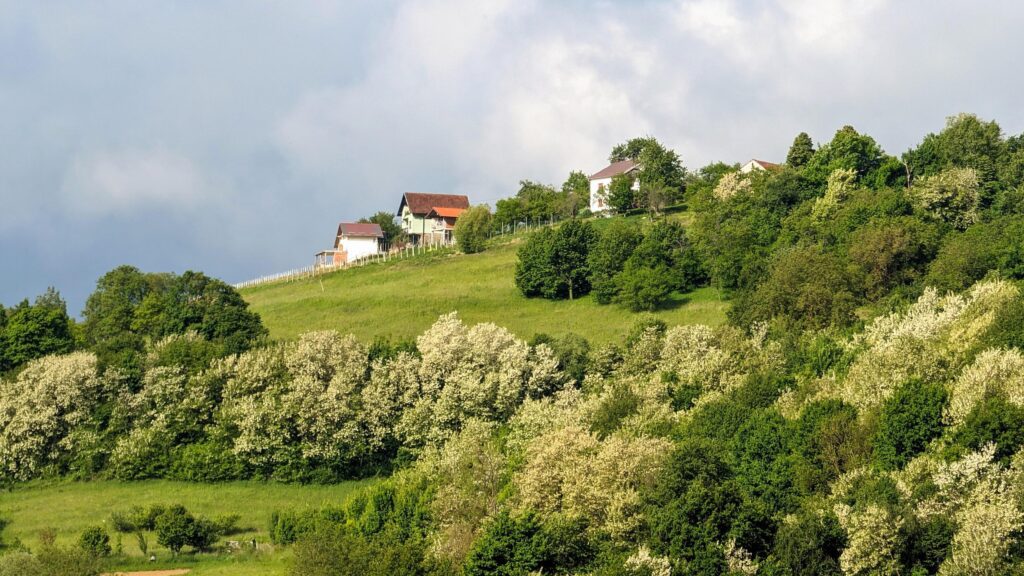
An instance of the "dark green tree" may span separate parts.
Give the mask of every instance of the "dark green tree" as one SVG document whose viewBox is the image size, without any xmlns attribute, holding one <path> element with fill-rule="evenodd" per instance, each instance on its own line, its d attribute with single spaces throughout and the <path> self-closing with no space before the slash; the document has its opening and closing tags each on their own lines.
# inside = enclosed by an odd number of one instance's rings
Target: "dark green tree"
<svg viewBox="0 0 1024 576">
<path fill-rule="evenodd" d="M 405 233 L 397 222 L 394 214 L 386 211 L 380 211 L 369 217 L 360 219 L 359 223 L 375 223 L 380 226 L 384 235 L 384 241 L 389 244 L 401 243 L 404 239 Z"/>
<path fill-rule="evenodd" d="M 808 163 L 815 152 L 812 139 L 806 132 L 801 132 L 795 138 L 787 154 L 786 161 L 787 165 L 794 168 L 800 168 L 804 166 Z"/>
<path fill-rule="evenodd" d="M 630 173 L 624 173 L 613 176 L 607 192 L 607 201 L 609 206 L 618 213 L 623 213 L 633 209 L 637 206 L 637 193 L 634 189 L 635 177 Z"/>
<path fill-rule="evenodd" d="M 928 442 L 942 434 L 942 417 L 948 396 L 943 385 L 927 383 L 916 379 L 904 383 L 883 405 L 873 443 L 873 460 L 882 470 L 892 470 L 899 469 L 927 447 Z"/>
<path fill-rule="evenodd" d="M 654 182 L 659 182 L 670 189 L 676 194 L 680 193 L 683 189 L 686 176 L 686 171 L 682 166 L 680 158 L 676 152 L 663 146 L 658 140 L 650 136 L 632 139 L 613 148 L 609 158 L 609 162 L 616 162 L 628 159 L 640 164 L 640 172 L 639 176 L 641 189 Z"/>
<path fill-rule="evenodd" d="M 590 281 L 595 299 L 602 304 L 611 303 L 618 291 L 615 279 L 625 266 L 626 262 L 643 239 L 640 229 L 635 224 L 621 220 L 616 220 L 603 230 L 590 253 L 588 263 L 591 276 Z"/>
<path fill-rule="evenodd" d="M 596 233 L 589 222 L 575 220 L 571 220 L 558 227 L 552 249 L 551 269 L 558 283 L 558 292 L 565 292 L 570 300 L 589 292 L 590 288 L 589 278 L 590 274 L 588 263 L 589 252 L 597 237 Z"/>
<path fill-rule="evenodd" d="M 875 172 L 882 164 L 886 155 L 872 137 L 858 133 L 852 126 L 845 126 L 838 131 L 830 142 L 821 146 L 806 164 L 806 172 L 815 182 L 824 183 L 832 172 L 838 169 L 853 169 L 859 178 L 872 180 Z"/>
<path fill-rule="evenodd" d="M 53 288 L 49 288 L 46 293 L 38 297 L 32 305 L 26 300 L 4 313 L 5 322 L 0 327 L 0 372 L 14 368 L 32 360 L 51 354 L 60 354 L 69 352 L 76 346 L 72 329 L 73 321 L 68 317 L 64 301 Z"/>
</svg>

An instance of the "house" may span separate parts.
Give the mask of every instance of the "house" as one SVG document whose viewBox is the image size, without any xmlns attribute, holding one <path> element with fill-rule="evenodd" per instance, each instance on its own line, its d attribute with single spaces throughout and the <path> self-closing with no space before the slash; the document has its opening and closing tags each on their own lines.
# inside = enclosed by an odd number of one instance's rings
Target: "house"
<svg viewBox="0 0 1024 576">
<path fill-rule="evenodd" d="M 378 254 L 380 250 L 380 244 L 384 237 L 383 231 L 378 223 L 343 223 L 339 224 L 333 248 L 316 254 L 316 265 L 321 266 L 336 266 L 359 260 L 368 256 Z"/>
<path fill-rule="evenodd" d="M 403 196 L 397 212 L 401 226 L 414 244 L 428 244 L 450 242 L 453 238 L 453 230 L 458 217 L 465 210 L 469 208 L 468 196 L 461 195 L 418 193 L 407 192 Z"/>
<path fill-rule="evenodd" d="M 594 213 L 606 211 L 610 208 L 607 196 L 613 177 L 621 174 L 632 173 L 639 171 L 639 164 L 629 159 L 612 163 L 589 177 L 590 187 L 590 210 Z M 633 190 L 639 192 L 639 178 L 634 178 L 633 185 Z"/>
<path fill-rule="evenodd" d="M 756 159 L 752 159 L 740 168 L 740 173 L 750 173 L 756 171 L 775 171 L 781 169 L 782 166 L 779 164 Z"/>
</svg>

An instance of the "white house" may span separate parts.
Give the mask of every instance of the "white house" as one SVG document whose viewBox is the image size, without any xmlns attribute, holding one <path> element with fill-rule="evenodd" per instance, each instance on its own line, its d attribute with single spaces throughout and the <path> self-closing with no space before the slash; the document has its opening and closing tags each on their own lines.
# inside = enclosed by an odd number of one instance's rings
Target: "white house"
<svg viewBox="0 0 1024 576">
<path fill-rule="evenodd" d="M 740 173 L 750 173 L 756 171 L 774 171 L 781 168 L 780 164 L 765 161 L 756 159 L 752 159 L 740 168 Z"/>
<path fill-rule="evenodd" d="M 365 257 L 379 253 L 380 249 L 380 243 L 383 239 L 384 235 L 380 225 L 375 223 L 340 223 L 337 231 L 334 248 L 320 252 L 316 256 L 316 264 L 320 266 L 335 266 L 358 260 Z"/>
<path fill-rule="evenodd" d="M 607 195 L 611 184 L 612 178 L 620 174 L 631 173 L 639 170 L 639 165 L 630 159 L 613 163 L 589 177 L 590 189 L 590 211 L 596 213 L 609 210 Z M 634 178 L 633 185 L 633 191 L 639 191 L 639 178 Z"/>
</svg>

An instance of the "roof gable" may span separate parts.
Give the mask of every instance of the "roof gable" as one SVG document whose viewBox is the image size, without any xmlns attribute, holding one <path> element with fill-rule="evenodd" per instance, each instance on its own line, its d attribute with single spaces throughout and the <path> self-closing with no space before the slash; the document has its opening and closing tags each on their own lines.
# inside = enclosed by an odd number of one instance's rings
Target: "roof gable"
<svg viewBox="0 0 1024 576">
<path fill-rule="evenodd" d="M 613 177 L 617 175 L 629 172 L 637 168 L 638 164 L 632 160 L 627 159 L 613 163 L 589 177 L 590 180 L 609 178 Z"/>
<path fill-rule="evenodd" d="M 398 210 L 398 215 L 401 215 L 403 206 L 408 206 L 411 212 L 416 215 L 428 215 L 433 208 L 458 208 L 465 209 L 469 208 L 469 201 L 467 196 L 463 195 L 419 193 L 408 192 L 404 194 Z"/>
<path fill-rule="evenodd" d="M 381 226 L 375 223 L 339 223 L 337 236 L 362 237 L 371 237 L 382 238 L 384 235 Z"/>
</svg>

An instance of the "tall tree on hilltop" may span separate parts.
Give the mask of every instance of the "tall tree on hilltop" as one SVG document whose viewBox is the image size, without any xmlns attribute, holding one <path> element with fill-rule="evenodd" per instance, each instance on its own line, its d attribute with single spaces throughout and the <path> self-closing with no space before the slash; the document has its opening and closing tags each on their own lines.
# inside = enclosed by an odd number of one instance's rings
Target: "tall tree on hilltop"
<svg viewBox="0 0 1024 576">
<path fill-rule="evenodd" d="M 612 163 L 628 159 L 638 163 L 641 167 L 639 176 L 641 188 L 656 182 L 660 182 L 678 193 L 683 190 L 686 172 L 677 153 L 673 150 L 666 148 L 655 137 L 647 136 L 632 139 L 613 148 L 609 158 Z"/>
<path fill-rule="evenodd" d="M 805 166 L 809 162 L 815 151 L 813 146 L 813 142 L 809 135 L 805 132 L 801 132 L 795 138 L 790 148 L 786 158 L 786 164 L 791 167 L 798 168 Z"/>
</svg>

